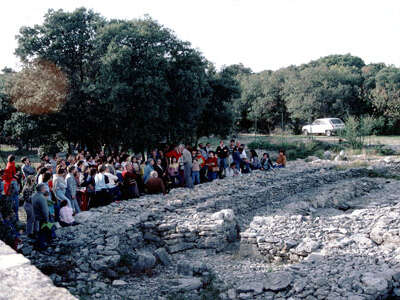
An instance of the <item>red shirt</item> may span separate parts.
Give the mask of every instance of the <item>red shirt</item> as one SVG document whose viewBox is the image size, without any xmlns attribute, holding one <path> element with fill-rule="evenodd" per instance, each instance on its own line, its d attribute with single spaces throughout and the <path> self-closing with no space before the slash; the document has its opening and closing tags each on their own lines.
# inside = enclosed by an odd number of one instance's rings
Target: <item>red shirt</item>
<svg viewBox="0 0 400 300">
<path fill-rule="evenodd" d="M 122 175 L 124 183 L 130 185 L 132 180 L 136 180 L 138 176 L 136 176 L 138 175 L 132 172 L 129 172 L 125 170 L 125 171 L 122 172 Z"/>
<path fill-rule="evenodd" d="M 197 155 L 196 158 L 198 159 L 200 167 L 203 168 L 206 162 L 205 158 L 201 155 Z"/>
<path fill-rule="evenodd" d="M 211 157 L 207 159 L 206 163 L 208 166 L 209 171 L 212 171 L 213 166 L 214 167 L 218 167 L 218 159 L 215 157 L 211 158 Z"/>
<path fill-rule="evenodd" d="M 165 154 L 165 156 L 169 158 L 174 157 L 175 157 L 177 161 L 178 161 L 180 157 L 182 154 L 178 152 L 175 149 Z"/>
</svg>

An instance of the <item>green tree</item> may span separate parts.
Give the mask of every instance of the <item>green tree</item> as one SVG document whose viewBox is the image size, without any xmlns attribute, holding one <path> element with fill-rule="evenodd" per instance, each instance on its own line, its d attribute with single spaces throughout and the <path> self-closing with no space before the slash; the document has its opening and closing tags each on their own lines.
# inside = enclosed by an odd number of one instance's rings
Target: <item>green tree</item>
<svg viewBox="0 0 400 300">
<path fill-rule="evenodd" d="M 9 120 L 5 121 L 3 128 L 4 134 L 9 144 L 16 145 L 20 151 L 24 148 L 28 150 L 28 149 L 34 146 L 39 146 L 41 139 L 41 135 L 38 135 L 39 125 L 35 117 L 21 112 L 13 112 Z"/>
<path fill-rule="evenodd" d="M 111 113 L 118 116 L 115 126 L 116 137 L 125 144 L 130 145 L 141 151 L 165 139 L 172 143 L 191 140 L 195 134 L 200 115 L 207 101 L 208 84 L 206 70 L 208 63 L 197 51 L 191 48 L 189 43 L 181 41 L 169 30 L 149 18 L 143 20 L 125 21 L 113 21 L 102 29 L 98 37 L 98 49 L 106 51 L 102 56 L 100 74 L 97 84 L 97 89 L 103 96 L 101 102 L 110 106 Z"/>
<path fill-rule="evenodd" d="M 236 77 L 237 73 L 236 72 L 235 67 L 229 66 L 224 68 L 219 72 L 209 72 L 209 83 L 211 91 L 208 101 L 201 115 L 197 131 L 197 137 L 206 136 L 210 136 L 212 133 L 222 137 L 226 137 L 232 131 L 234 119 L 233 104 L 234 99 L 239 98 L 241 92 L 239 83 Z"/>
<path fill-rule="evenodd" d="M 285 86 L 285 99 L 287 107 L 293 121 L 299 124 L 312 121 L 316 118 L 327 117 L 336 117 L 343 118 L 349 115 L 360 115 L 365 113 L 366 105 L 360 96 L 363 79 L 361 73 L 358 69 L 335 65 L 330 66 L 324 65 L 304 68 L 291 76 Z"/>
<path fill-rule="evenodd" d="M 258 84 L 255 85 L 256 89 L 255 88 L 256 95 L 255 99 L 251 104 L 249 115 L 249 119 L 253 121 L 257 121 L 257 129 L 269 133 L 277 128 L 285 129 L 289 122 L 289 116 L 284 97 L 284 87 L 289 74 L 291 71 L 290 67 L 273 72 L 266 71 L 258 74 Z"/>
<path fill-rule="evenodd" d="M 93 92 L 91 88 L 99 68 L 99 57 L 95 57 L 95 40 L 98 29 L 105 25 L 105 19 L 92 11 L 81 8 L 73 12 L 69 12 L 49 10 L 45 16 L 43 24 L 30 27 L 22 27 L 17 37 L 18 46 L 14 53 L 26 64 L 36 59 L 52 62 L 67 75 L 69 82 L 69 90 L 66 103 L 60 112 L 49 116 L 47 121 L 48 127 L 52 128 L 55 133 L 59 132 L 69 142 L 78 142 L 92 147 L 99 142 L 93 136 L 98 136 L 101 142 L 101 135 L 104 122 L 97 122 L 101 118 L 100 113 L 106 112 L 99 109 L 99 100 L 93 96 Z"/>
<path fill-rule="evenodd" d="M 375 111 L 375 115 L 384 117 L 386 128 L 385 133 L 399 133 L 400 117 L 400 69 L 391 66 L 391 67 L 382 68 L 379 72 L 376 73 L 375 80 L 375 88 L 371 92 L 372 100 L 372 104 Z"/>
</svg>

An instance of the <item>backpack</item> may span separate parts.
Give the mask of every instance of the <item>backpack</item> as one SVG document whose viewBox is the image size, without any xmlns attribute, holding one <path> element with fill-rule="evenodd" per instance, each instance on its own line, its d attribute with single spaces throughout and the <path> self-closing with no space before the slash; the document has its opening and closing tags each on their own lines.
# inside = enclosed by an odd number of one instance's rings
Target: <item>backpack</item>
<svg viewBox="0 0 400 300">
<path fill-rule="evenodd" d="M 104 178 L 105 184 L 109 184 L 109 179 L 107 175 L 104 175 Z"/>
</svg>

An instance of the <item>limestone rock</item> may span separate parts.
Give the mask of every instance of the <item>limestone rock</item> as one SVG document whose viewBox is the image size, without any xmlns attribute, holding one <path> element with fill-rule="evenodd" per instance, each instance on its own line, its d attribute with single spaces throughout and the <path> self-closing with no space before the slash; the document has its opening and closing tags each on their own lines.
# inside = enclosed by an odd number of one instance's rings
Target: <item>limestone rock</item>
<svg viewBox="0 0 400 300">
<path fill-rule="evenodd" d="M 276 292 L 286 289 L 292 282 L 292 275 L 288 272 L 282 271 L 278 271 L 280 272 L 274 272 L 267 274 L 265 279 L 264 282 L 264 289 Z"/>
</svg>

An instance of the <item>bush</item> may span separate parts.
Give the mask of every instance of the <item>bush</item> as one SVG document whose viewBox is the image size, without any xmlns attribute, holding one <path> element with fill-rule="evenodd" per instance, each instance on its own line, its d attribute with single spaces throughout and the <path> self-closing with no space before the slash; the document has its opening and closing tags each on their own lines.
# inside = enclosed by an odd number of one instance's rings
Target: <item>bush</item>
<svg viewBox="0 0 400 300">
<path fill-rule="evenodd" d="M 394 149 L 386 147 L 383 145 L 377 145 L 376 147 L 375 145 L 375 150 L 378 155 L 385 155 L 383 156 L 392 155 L 396 155 L 397 153 Z"/>
<path fill-rule="evenodd" d="M 255 141 L 247 145 L 251 149 L 263 149 L 273 151 L 278 151 L 282 149 L 286 151 L 287 160 L 303 159 L 309 156 L 316 156 L 322 158 L 325 151 L 329 150 L 333 152 L 338 152 L 343 149 L 343 146 L 339 145 L 330 144 L 325 142 L 315 140 L 311 140 L 306 142 L 302 142 L 298 141 L 290 142 L 273 143 L 263 140 L 265 141 Z"/>
<path fill-rule="evenodd" d="M 369 116 L 366 116 L 358 118 L 350 116 L 345 123 L 345 128 L 339 132 L 339 136 L 346 140 L 346 141 L 352 149 L 360 149 L 364 146 L 365 142 L 365 138 L 373 133 L 374 129 L 380 121 L 375 119 Z"/>
</svg>

